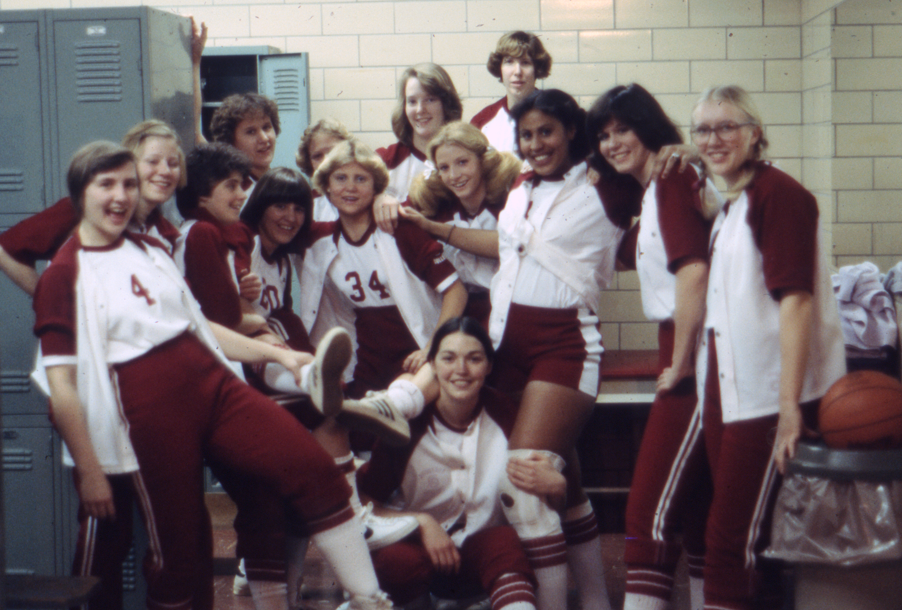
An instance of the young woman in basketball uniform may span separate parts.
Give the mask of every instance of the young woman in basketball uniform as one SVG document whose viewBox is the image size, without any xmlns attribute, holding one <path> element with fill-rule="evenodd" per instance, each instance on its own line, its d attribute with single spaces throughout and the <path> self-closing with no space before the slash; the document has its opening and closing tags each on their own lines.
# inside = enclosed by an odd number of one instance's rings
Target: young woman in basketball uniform
<svg viewBox="0 0 902 610">
<path fill-rule="evenodd" d="M 517 127 L 519 153 L 532 168 L 511 192 L 498 219 L 500 265 L 491 285 L 491 312 L 489 332 L 498 350 L 493 378 L 496 388 L 522 392 L 518 415 L 510 439 L 510 457 L 526 457 L 537 451 L 550 456 L 561 470 L 567 462 L 568 502 L 563 517 L 535 496 L 518 491 L 504 476 L 500 486 L 507 519 L 517 530 L 533 563 L 539 585 L 539 607 L 566 607 L 568 555 L 581 596 L 582 608 L 609 608 L 604 582 L 599 533 L 591 505 L 582 491 L 574 449 L 577 438 L 594 405 L 599 383 L 599 366 L 602 349 L 597 316 L 599 293 L 613 278 L 616 251 L 624 231 L 611 221 L 595 188 L 587 182 L 585 113 L 573 98 L 560 90 L 538 90 L 511 110 Z"/>
<path fill-rule="evenodd" d="M 697 371 L 703 404 L 703 432 L 713 480 L 713 497 L 707 524 L 704 576 L 705 609 L 734 610 L 781 605 L 778 599 L 768 599 L 770 574 L 756 554 L 766 545 L 775 492 L 785 467 L 806 427 L 812 426 L 818 398 L 845 372 L 844 346 L 820 234 L 817 203 L 813 195 L 787 174 L 762 160 L 767 144 L 760 117 L 748 93 L 735 85 L 706 90 L 692 112 L 692 135 L 706 170 L 725 179 L 728 201 L 714 221 L 703 342 Z"/>
<path fill-rule="evenodd" d="M 276 361 L 299 373 L 305 355 L 244 337 L 216 324 L 208 324 L 167 252 L 154 240 L 125 232 L 136 204 L 138 183 L 132 153 L 116 145 L 100 141 L 81 149 L 72 160 L 67 179 L 71 198 L 83 216 L 73 238 L 59 251 L 35 291 L 36 333 L 41 341 L 55 423 L 73 458 L 79 475 L 79 496 L 85 512 L 97 518 L 113 517 L 115 509 L 105 472 L 130 472 L 146 519 L 152 552 L 146 567 L 149 608 L 187 608 L 212 605 L 212 579 L 207 516 L 203 500 L 202 466 L 205 456 L 265 479 L 287 501 L 293 525 L 306 529 L 329 560 L 357 608 L 387 608 L 391 606 L 379 590 L 366 548 L 348 501 L 350 491 L 334 463 L 296 420 L 236 377 L 225 358 L 253 363 Z"/>
<path fill-rule="evenodd" d="M 385 512 L 415 515 L 419 523 L 418 534 L 372 553 L 381 586 L 404 608 L 430 608 L 429 591 L 446 598 L 465 599 L 483 592 L 490 593 L 492 609 L 524 610 L 535 609 L 534 577 L 515 530 L 506 523 L 498 492 L 498 482 L 505 473 L 507 439 L 516 416 L 516 405 L 510 398 L 484 385 L 494 359 L 494 350 L 485 328 L 474 319 L 468 317 L 451 319 L 438 329 L 428 356 L 441 388 L 437 399 L 410 423 L 415 433 L 409 446 L 393 448 L 377 445 L 371 459 L 359 474 L 361 489 L 386 506 Z M 551 493 L 564 499 L 565 479 L 549 464 L 519 463 L 514 478 L 534 493 Z"/>
<path fill-rule="evenodd" d="M 444 257 L 441 245 L 411 223 L 401 223 L 393 236 L 378 230 L 373 219 L 373 200 L 388 186 L 388 170 L 377 154 L 360 142 L 353 139 L 336 145 L 315 173 L 314 183 L 339 211 L 339 221 L 314 225 L 310 243 L 305 253 L 301 285 L 301 316 L 306 328 L 314 328 L 323 313 L 319 300 L 325 295 L 332 295 L 345 309 L 344 323 L 356 335 L 357 361 L 348 395 L 361 397 L 366 391 L 384 388 L 403 371 L 415 373 L 424 363 L 432 333 L 438 324 L 462 313 L 466 303 L 466 292 L 453 266 Z"/>
<path fill-rule="evenodd" d="M 376 151 L 388 168 L 390 177 L 384 196 L 378 199 L 374 208 L 374 217 L 379 227 L 390 234 L 398 224 L 399 203 L 407 199 L 410 185 L 417 176 L 426 175 L 432 168 L 426 157 L 427 144 L 445 123 L 462 119 L 462 103 L 451 78 L 441 66 L 431 63 L 421 63 L 408 68 L 403 72 L 399 81 L 398 102 L 391 116 L 392 128 L 399 141 L 395 144 Z"/>
<path fill-rule="evenodd" d="M 550 77 L 552 59 L 539 38 L 534 34 L 521 31 L 513 31 L 504 34 L 498 41 L 496 48 L 490 55 L 487 64 L 488 72 L 505 86 L 505 96 L 482 110 L 471 119 L 471 123 L 485 134 L 493 148 L 499 151 L 514 152 L 518 151 L 513 119 L 510 114 L 510 109 L 527 97 L 536 89 L 536 80 Z"/>
<path fill-rule="evenodd" d="M 600 97 L 589 111 L 587 127 L 596 144 L 591 161 L 604 181 L 618 174 L 632 175 L 645 189 L 639 221 L 623 244 L 627 267 L 638 270 L 644 313 L 649 320 L 659 323 L 659 382 L 636 463 L 627 507 L 625 560 L 627 567 L 625 610 L 662 610 L 669 606 L 676 564 L 683 548 L 687 551 L 693 608 L 702 606 L 701 580 L 704 557 L 704 527 L 711 484 L 701 434 L 701 415 L 695 387 L 695 354 L 705 310 L 710 223 L 713 216 L 699 199 L 698 174 L 691 166 L 682 172 L 669 172 L 666 177 L 655 177 L 656 155 L 664 146 L 682 144 L 682 135 L 651 94 L 637 84 L 615 87 Z M 709 183 L 703 193 L 716 198 L 716 189 Z M 682 546 L 675 541 L 675 531 L 682 531 Z"/>
<path fill-rule="evenodd" d="M 135 154 L 139 183 L 139 199 L 130 226 L 130 231 L 153 236 L 171 252 L 179 233 L 160 213 L 161 206 L 185 180 L 185 162 L 178 135 L 170 126 L 161 121 L 153 119 L 136 124 L 124 135 L 123 145 Z M 88 605 L 90 609 L 119 610 L 122 606 L 122 564 L 131 545 L 133 493 L 129 476 L 109 475 L 108 479 L 113 490 L 116 509 L 116 519 L 97 519 L 79 511 L 79 529 L 73 566 L 73 575 L 96 576 L 101 579 L 101 586 Z M 79 216 L 69 197 L 65 197 L 52 206 L 19 223 L 0 236 L 0 267 L 29 294 L 33 294 L 38 278 L 34 265 L 39 260 L 50 260 L 78 225 Z"/>
</svg>

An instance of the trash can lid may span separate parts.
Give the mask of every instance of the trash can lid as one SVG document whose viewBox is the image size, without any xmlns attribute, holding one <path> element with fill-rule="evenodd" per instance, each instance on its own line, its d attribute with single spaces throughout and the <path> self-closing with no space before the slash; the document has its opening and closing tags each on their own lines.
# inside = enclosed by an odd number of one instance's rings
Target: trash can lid
<svg viewBox="0 0 902 610">
<path fill-rule="evenodd" d="M 831 449 L 823 445 L 799 442 L 795 458 L 788 462 L 787 471 L 794 474 L 803 474 L 836 480 L 858 480 L 881 481 L 902 479 L 902 450 L 849 450 Z"/>
</svg>

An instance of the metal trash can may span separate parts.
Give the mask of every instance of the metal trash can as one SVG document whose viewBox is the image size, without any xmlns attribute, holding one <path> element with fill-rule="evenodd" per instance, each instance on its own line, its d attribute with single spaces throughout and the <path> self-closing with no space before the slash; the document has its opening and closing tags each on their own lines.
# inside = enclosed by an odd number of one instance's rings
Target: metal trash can
<svg viewBox="0 0 902 610">
<path fill-rule="evenodd" d="M 794 596 L 795 610 L 902 610 L 902 450 L 834 450 L 822 445 L 800 443 L 796 457 L 790 463 L 776 502 L 771 544 L 763 555 L 789 562 L 793 566 L 795 577 Z"/>
</svg>

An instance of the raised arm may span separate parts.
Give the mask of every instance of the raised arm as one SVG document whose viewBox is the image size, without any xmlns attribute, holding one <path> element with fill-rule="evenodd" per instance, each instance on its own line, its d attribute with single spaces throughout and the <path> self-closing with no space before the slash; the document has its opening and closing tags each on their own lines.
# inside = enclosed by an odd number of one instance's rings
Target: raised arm
<svg viewBox="0 0 902 610">
<path fill-rule="evenodd" d="M 31 296 L 33 296 L 38 279 L 38 274 L 34 267 L 22 263 L 18 261 L 11 256 L 0 245 L 0 268 L 14 283 Z"/>
</svg>

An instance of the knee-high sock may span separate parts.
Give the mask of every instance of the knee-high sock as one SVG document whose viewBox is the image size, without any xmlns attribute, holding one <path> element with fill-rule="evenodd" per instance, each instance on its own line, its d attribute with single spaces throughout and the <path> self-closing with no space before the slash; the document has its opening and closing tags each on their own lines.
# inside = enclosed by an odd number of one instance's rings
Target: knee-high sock
<svg viewBox="0 0 902 610">
<path fill-rule="evenodd" d="M 425 405 L 425 399 L 421 390 L 411 381 L 407 379 L 399 379 L 392 382 L 388 387 L 386 391 L 387 396 L 406 419 L 411 419 L 419 415 L 422 411 Z"/>
<path fill-rule="evenodd" d="M 345 476 L 346 480 L 351 488 L 352 492 L 350 500 L 351 507 L 357 515 L 361 515 L 363 508 L 359 497 L 356 480 L 356 470 L 354 462 L 354 457 L 353 453 L 349 453 L 345 456 L 334 458 L 334 460 L 339 469 Z"/>
<path fill-rule="evenodd" d="M 583 610 L 612 610 L 607 592 L 602 555 L 601 540 L 595 514 L 590 501 L 585 502 L 566 511 L 562 526 L 566 541 L 568 562 L 578 589 Z"/>
<path fill-rule="evenodd" d="M 376 597 L 381 594 L 367 545 L 363 538 L 361 521 L 355 517 L 337 526 L 312 535 L 311 539 L 331 566 L 341 586 L 353 597 Z"/>
<path fill-rule="evenodd" d="M 303 566 L 309 544 L 309 538 L 301 538 L 291 535 L 286 536 L 286 571 L 287 597 L 288 607 L 293 610 L 301 607 L 301 589 L 303 578 Z"/>
<path fill-rule="evenodd" d="M 560 517 L 542 498 L 516 488 L 510 481 L 505 472 L 499 482 L 499 492 L 503 510 L 508 521 L 518 533 L 536 577 L 538 588 L 536 592 L 538 610 L 559 610 L 567 605 L 567 575 L 566 552 Z M 509 450 L 508 457 L 528 458 L 535 450 Z M 563 468 L 564 460 L 552 452 L 542 452 L 551 458 L 558 470 Z"/>
<path fill-rule="evenodd" d="M 298 386 L 293 373 L 280 364 L 273 363 L 269 363 L 265 365 L 263 372 L 263 378 L 266 385 L 274 390 L 288 394 L 302 394 L 309 395 L 309 379 L 312 368 L 311 364 L 301 366 L 301 385 Z"/>
<path fill-rule="evenodd" d="M 287 586 L 285 582 L 280 582 L 257 580 L 249 580 L 248 583 L 254 604 L 256 610 L 288 610 L 287 592 Z"/>
<path fill-rule="evenodd" d="M 506 573 L 495 579 L 490 588 L 491 610 L 535 610 L 536 604 L 535 588 L 526 576 L 516 573 Z"/>
</svg>

